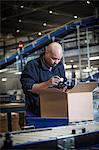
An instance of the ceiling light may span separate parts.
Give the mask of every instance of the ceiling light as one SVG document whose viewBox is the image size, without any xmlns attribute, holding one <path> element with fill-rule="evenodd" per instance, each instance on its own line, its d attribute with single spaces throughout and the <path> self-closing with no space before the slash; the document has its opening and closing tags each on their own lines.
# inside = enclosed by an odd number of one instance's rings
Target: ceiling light
<svg viewBox="0 0 99 150">
<path fill-rule="evenodd" d="M 51 14 L 54 12 L 51 10 L 48 12 Z"/>
<path fill-rule="evenodd" d="M 70 60 L 70 62 L 74 62 L 74 60 Z"/>
<path fill-rule="evenodd" d="M 47 26 L 46 21 L 45 23 L 44 21 L 43 26 Z"/>
<path fill-rule="evenodd" d="M 5 78 L 4 76 L 1 80 L 3 81 L 1 82 L 6 82 L 7 80 L 6 76 Z"/>
<path fill-rule="evenodd" d="M 42 35 L 42 33 L 40 32 L 38 32 L 38 35 Z"/>
<path fill-rule="evenodd" d="M 22 22 L 21 18 L 20 20 L 19 18 L 19 22 Z"/>
<path fill-rule="evenodd" d="M 23 10 L 24 6 L 23 5 L 20 6 Z"/>
<path fill-rule="evenodd" d="M 18 29 L 15 31 L 18 33 L 21 31 Z"/>
<path fill-rule="evenodd" d="M 74 18 L 77 19 L 79 17 L 76 15 L 74 15 Z"/>
<path fill-rule="evenodd" d="M 90 57 L 89 60 L 98 60 L 99 58 L 99 56 L 94 56 L 96 57 Z"/>
<path fill-rule="evenodd" d="M 87 4 L 90 4 L 90 1 L 87 1 Z"/>
</svg>

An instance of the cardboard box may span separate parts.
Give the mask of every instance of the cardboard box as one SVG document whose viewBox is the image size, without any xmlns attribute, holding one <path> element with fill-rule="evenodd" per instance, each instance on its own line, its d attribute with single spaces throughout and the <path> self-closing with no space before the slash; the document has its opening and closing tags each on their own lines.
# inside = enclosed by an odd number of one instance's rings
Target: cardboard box
<svg viewBox="0 0 99 150">
<path fill-rule="evenodd" d="M 7 117 L 7 113 L 0 113 L 0 132 L 7 132 L 8 130 L 8 124 Z M 19 114 L 17 113 L 12 113 L 11 118 L 12 116 L 12 131 L 14 131 L 21 130 L 19 124 Z"/>
<path fill-rule="evenodd" d="M 74 122 L 81 121 L 92 120 L 94 119 L 93 108 L 93 95 L 92 91 L 96 88 L 99 83 L 99 82 L 92 82 L 88 83 L 80 83 L 78 84 L 73 88 L 69 90 L 66 91 L 68 92 L 63 92 L 55 88 L 49 88 L 45 90 L 39 91 L 40 95 L 40 101 L 41 117 L 52 118 L 64 118 L 64 117 L 69 119 L 69 122 Z"/>
</svg>

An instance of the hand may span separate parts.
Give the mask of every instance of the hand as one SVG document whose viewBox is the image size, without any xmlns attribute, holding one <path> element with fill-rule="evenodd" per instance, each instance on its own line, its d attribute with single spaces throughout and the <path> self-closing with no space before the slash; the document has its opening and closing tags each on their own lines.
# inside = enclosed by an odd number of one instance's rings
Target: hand
<svg viewBox="0 0 99 150">
<path fill-rule="evenodd" d="M 62 79 L 58 76 L 54 76 L 46 82 L 50 83 L 49 84 L 49 87 L 54 87 L 52 86 L 58 85 L 58 84 L 61 80 Z"/>
<path fill-rule="evenodd" d="M 67 86 L 66 86 L 60 90 L 64 91 L 62 92 L 66 92 L 67 90 Z"/>
<path fill-rule="evenodd" d="M 67 92 L 67 86 L 66 86 L 62 88 L 58 88 L 59 90 L 63 92 Z"/>
</svg>

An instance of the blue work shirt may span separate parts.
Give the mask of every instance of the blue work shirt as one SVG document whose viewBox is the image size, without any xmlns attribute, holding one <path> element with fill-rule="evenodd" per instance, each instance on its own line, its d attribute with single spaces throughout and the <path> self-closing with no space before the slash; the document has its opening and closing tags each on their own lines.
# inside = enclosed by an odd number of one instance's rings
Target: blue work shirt
<svg viewBox="0 0 99 150">
<path fill-rule="evenodd" d="M 52 76 L 57 75 L 62 78 L 64 78 L 64 82 L 65 81 L 67 80 L 65 76 L 65 72 L 64 67 L 62 62 L 60 62 L 57 66 L 53 67 L 51 71 L 49 69 L 43 59 L 43 55 L 41 55 L 41 56 L 35 59 L 28 62 L 25 67 L 21 75 L 21 79 L 20 79 L 25 96 L 26 107 L 26 111 L 31 112 L 32 112 L 34 116 L 38 116 L 39 118 L 40 114 L 40 110 L 39 95 L 35 93 L 33 93 L 31 92 L 33 84 L 38 83 L 44 82 L 49 80 Z"/>
</svg>

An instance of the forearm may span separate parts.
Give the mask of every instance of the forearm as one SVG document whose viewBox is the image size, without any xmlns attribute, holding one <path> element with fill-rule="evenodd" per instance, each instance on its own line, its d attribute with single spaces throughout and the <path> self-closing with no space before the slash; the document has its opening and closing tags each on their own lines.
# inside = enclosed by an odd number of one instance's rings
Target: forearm
<svg viewBox="0 0 99 150">
<path fill-rule="evenodd" d="M 60 77 L 58 76 L 53 76 L 52 78 L 47 81 L 40 83 L 35 83 L 32 87 L 32 92 L 35 93 L 39 93 L 37 92 L 44 89 L 48 89 L 46 88 L 51 87 L 58 84 L 60 81 Z"/>
<path fill-rule="evenodd" d="M 38 83 L 37 85 L 37 83 L 32 86 L 32 92 L 34 93 L 38 93 L 39 90 L 47 89 L 50 85 L 50 82 L 46 81 L 47 82 Z"/>
</svg>

